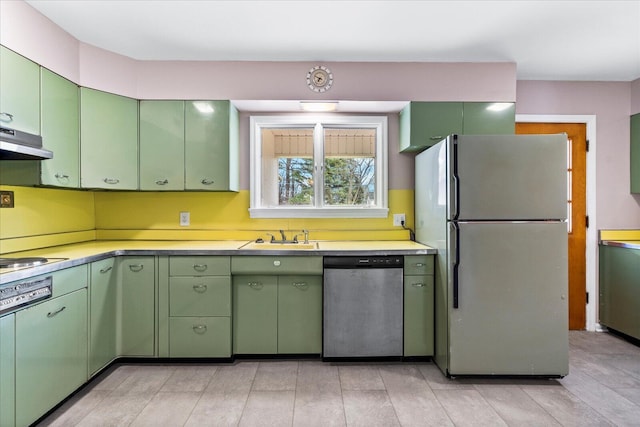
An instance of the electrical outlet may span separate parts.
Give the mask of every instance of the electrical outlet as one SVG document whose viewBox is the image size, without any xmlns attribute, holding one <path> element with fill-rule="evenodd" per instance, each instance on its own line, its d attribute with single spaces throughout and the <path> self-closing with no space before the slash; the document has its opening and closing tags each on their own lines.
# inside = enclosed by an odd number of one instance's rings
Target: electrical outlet
<svg viewBox="0 0 640 427">
<path fill-rule="evenodd" d="M 0 194 L 0 208 L 13 208 L 14 206 L 14 192 L 12 191 L 1 191 Z"/>
<path fill-rule="evenodd" d="M 189 226 L 190 224 L 190 212 L 180 212 L 179 220 L 180 226 Z"/>
<path fill-rule="evenodd" d="M 402 226 L 405 221 L 405 214 L 403 213 L 399 214 L 394 214 L 393 217 L 393 225 L 396 226 Z"/>
</svg>

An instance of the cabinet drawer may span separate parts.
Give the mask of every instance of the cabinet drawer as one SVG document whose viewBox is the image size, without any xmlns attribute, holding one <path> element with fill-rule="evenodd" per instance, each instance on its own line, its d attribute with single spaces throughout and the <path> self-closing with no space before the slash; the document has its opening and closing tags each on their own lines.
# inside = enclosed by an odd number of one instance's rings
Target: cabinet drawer
<svg viewBox="0 0 640 427">
<path fill-rule="evenodd" d="M 170 299 L 169 306 L 169 316 L 230 316 L 231 292 L 231 282 L 230 277 L 224 277 L 212 276 L 210 277 L 174 277 L 170 278 L 169 289 Z"/>
<path fill-rule="evenodd" d="M 231 329 L 229 317 L 173 317 L 169 319 L 169 357 L 230 357 L 231 353 Z"/>
<path fill-rule="evenodd" d="M 230 264 L 229 257 L 225 256 L 172 256 L 169 260 L 169 272 L 170 276 L 197 276 L 220 275 L 230 275 Z"/>
<path fill-rule="evenodd" d="M 231 269 L 234 274 L 301 274 L 305 275 L 322 274 L 323 270 L 322 256 L 233 256 L 231 259 Z"/>
<path fill-rule="evenodd" d="M 404 275 L 415 275 L 434 274 L 434 257 L 430 255 L 413 255 L 409 256 L 404 256 Z"/>
</svg>

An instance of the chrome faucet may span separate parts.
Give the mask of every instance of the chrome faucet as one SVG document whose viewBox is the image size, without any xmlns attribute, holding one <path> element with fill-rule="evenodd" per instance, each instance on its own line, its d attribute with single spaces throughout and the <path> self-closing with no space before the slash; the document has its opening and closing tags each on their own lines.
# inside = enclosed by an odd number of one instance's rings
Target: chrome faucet
<svg viewBox="0 0 640 427">
<path fill-rule="evenodd" d="M 287 240 L 286 236 L 283 230 L 282 229 L 280 230 L 279 231 L 281 235 L 283 243 L 284 242 L 288 241 Z"/>
<path fill-rule="evenodd" d="M 309 242 L 309 234 L 308 230 L 302 230 L 302 232 L 301 234 L 297 234 L 294 236 L 293 241 L 296 243 L 298 243 L 298 236 L 304 236 L 304 244 L 308 244 Z"/>
</svg>

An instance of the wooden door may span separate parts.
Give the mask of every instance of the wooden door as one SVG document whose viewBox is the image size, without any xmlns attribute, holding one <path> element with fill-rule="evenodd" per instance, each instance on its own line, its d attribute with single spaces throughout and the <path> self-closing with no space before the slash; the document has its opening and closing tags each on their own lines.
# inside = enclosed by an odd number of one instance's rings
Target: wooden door
<svg viewBox="0 0 640 427">
<path fill-rule="evenodd" d="M 586 326 L 586 229 L 587 225 L 586 206 L 586 124 L 582 123 L 516 123 L 516 134 L 545 134 L 568 133 L 570 158 L 568 170 L 570 185 L 570 193 L 568 197 L 568 213 L 570 211 L 568 240 L 569 280 L 569 330 L 584 330 Z"/>
</svg>

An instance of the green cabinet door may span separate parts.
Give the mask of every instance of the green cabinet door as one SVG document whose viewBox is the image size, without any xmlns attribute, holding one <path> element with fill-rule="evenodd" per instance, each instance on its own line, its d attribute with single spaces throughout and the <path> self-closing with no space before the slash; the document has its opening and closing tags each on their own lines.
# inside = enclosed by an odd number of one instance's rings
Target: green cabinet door
<svg viewBox="0 0 640 427">
<path fill-rule="evenodd" d="M 302 354 L 307 353 L 320 354 L 322 350 L 322 276 L 278 276 L 278 316 L 277 349 L 279 354 Z"/>
<path fill-rule="evenodd" d="M 96 188 L 126 190 L 134 190 L 138 188 L 138 104 L 137 100 L 87 88 L 81 88 L 80 96 L 81 118 L 81 186 L 85 188 Z"/>
<path fill-rule="evenodd" d="M 610 328 L 640 340 L 640 281 L 640 249 L 635 249 L 600 245 L 599 250 L 599 286 L 600 290 L 599 307 L 600 323 Z"/>
<path fill-rule="evenodd" d="M 468 102 L 463 103 L 463 126 L 462 133 L 468 135 L 480 135 L 515 134 L 515 103 Z"/>
<path fill-rule="evenodd" d="M 241 275 L 232 277 L 233 293 L 233 354 L 277 354 L 277 328 L 278 324 L 277 299 L 278 295 L 277 276 L 251 275 Z"/>
<path fill-rule="evenodd" d="M 90 330 L 89 353 L 89 374 L 93 375 L 117 357 L 116 337 L 117 299 L 118 293 L 117 284 L 117 276 L 115 270 L 115 258 L 109 258 L 91 263 L 90 268 Z"/>
<path fill-rule="evenodd" d="M 44 68 L 41 68 L 41 122 L 43 142 L 44 147 L 55 153 L 53 158 L 41 162 L 41 184 L 54 186 L 76 188 L 80 186 L 79 93 L 79 89 L 74 83 Z"/>
<path fill-rule="evenodd" d="M 87 380 L 87 289 L 81 289 L 65 295 L 28 308 L 16 313 L 16 389 L 15 393 L 16 403 L 16 426 L 28 426 L 74 391 Z"/>
<path fill-rule="evenodd" d="M 184 190 L 184 134 L 185 120 L 184 101 L 150 100 L 141 100 L 140 105 L 140 190 L 167 191 Z"/>
<path fill-rule="evenodd" d="M 238 129 L 238 113 L 234 106 L 228 101 L 186 101 L 185 106 L 185 189 L 192 190 L 239 191 L 238 148 L 239 144 Z"/>
<path fill-rule="evenodd" d="M 15 314 L 10 314 L 0 318 L 0 426 L 15 426 Z"/>
<path fill-rule="evenodd" d="M 14 52 L 0 45 L 0 125 L 34 134 L 40 135 L 40 68 L 37 64 Z"/>
<path fill-rule="evenodd" d="M 463 104 L 460 102 L 410 102 L 400 113 L 400 152 L 414 152 L 421 151 L 433 145 L 441 140 L 451 134 L 460 134 L 463 130 Z"/>
<path fill-rule="evenodd" d="M 630 119 L 630 129 L 631 133 L 630 146 L 630 174 L 631 184 L 630 182 L 631 193 L 640 193 L 640 113 L 633 115 Z"/>
<path fill-rule="evenodd" d="M 417 356 L 430 356 L 434 354 L 434 275 L 404 275 L 404 357 Z"/>
<path fill-rule="evenodd" d="M 118 332 L 119 356 L 143 356 L 150 357 L 154 356 L 155 342 L 155 258 L 151 256 L 126 256 L 117 259 L 120 275 L 119 283 L 120 291 L 118 298 Z"/>
</svg>

